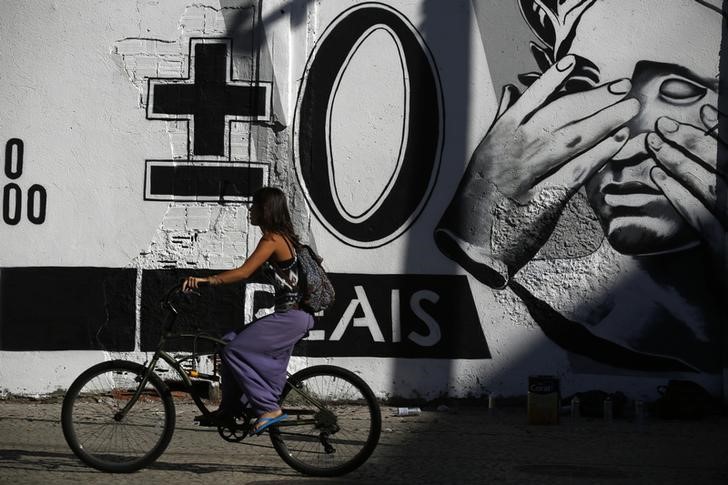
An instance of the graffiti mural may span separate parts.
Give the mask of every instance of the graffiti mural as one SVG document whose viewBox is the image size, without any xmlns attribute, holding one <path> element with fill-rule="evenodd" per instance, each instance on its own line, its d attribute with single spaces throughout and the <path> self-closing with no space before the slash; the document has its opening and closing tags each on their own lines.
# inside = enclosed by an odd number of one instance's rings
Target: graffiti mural
<svg viewBox="0 0 728 485">
<path fill-rule="evenodd" d="M 646 1 L 637 3 L 605 0 L 547 2 L 520 0 L 523 17 L 540 41 L 530 48 L 541 71 L 518 76 L 526 87 L 504 86 L 495 120 L 474 152 L 456 194 L 434 232 L 439 249 L 482 282 L 495 289 L 511 288 L 546 334 L 565 349 L 598 362 L 628 369 L 719 372 L 720 366 L 721 311 L 716 296 L 720 276 L 710 271 L 719 259 L 727 219 L 716 199 L 716 188 L 725 187 L 725 169 L 715 160 L 721 142 L 717 132 L 718 70 L 721 3 L 690 0 L 672 2 Z M 654 18 L 661 18 L 660 29 L 644 29 Z M 705 26 L 685 32 L 682 25 Z M 614 36 L 626 29 L 630 36 Z"/>
<path fill-rule="evenodd" d="M 418 0 L 203 0 L 188 2 L 58 2 L 39 0 L 7 7 L 16 13 L 0 21 L 8 45 L 0 52 L 7 91 L 0 126 L 5 147 L 1 188 L 0 353 L 9 375 L 19 375 L 27 352 L 69 350 L 62 363 L 50 354 L 34 375 L 9 389 L 37 381 L 37 392 L 50 392 L 89 363 L 121 352 L 142 358 L 159 337 L 159 296 L 186 275 L 202 276 L 241 265 L 261 236 L 249 220 L 249 194 L 269 184 L 285 190 L 297 233 L 323 255 L 337 293 L 336 304 L 321 315 L 296 355 L 337 361 L 371 381 L 379 395 L 434 397 L 524 393 L 529 374 L 563 375 L 563 389 L 618 385 L 625 393 L 647 395 L 667 379 L 691 379 L 719 394 L 725 382 L 725 305 L 719 288 L 725 288 L 726 193 L 725 136 L 718 128 L 722 2 L 715 0 L 461 0 L 446 2 Z M 190 319 L 215 334 L 242 327 L 271 310 L 270 288 L 254 277 L 245 283 L 203 292 Z"/>
</svg>

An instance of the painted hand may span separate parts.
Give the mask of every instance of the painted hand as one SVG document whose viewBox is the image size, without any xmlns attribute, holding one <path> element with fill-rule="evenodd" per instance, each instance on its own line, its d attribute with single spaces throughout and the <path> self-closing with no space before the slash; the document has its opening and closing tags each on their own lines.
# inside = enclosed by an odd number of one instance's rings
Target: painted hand
<svg viewBox="0 0 728 485">
<path fill-rule="evenodd" d="M 701 110 L 701 119 L 705 128 L 699 128 L 679 122 L 667 117 L 659 118 L 656 124 L 656 131 L 647 135 L 647 146 L 659 165 L 651 170 L 650 176 L 675 208 L 698 233 L 715 255 L 722 254 L 728 223 L 728 217 L 725 204 L 718 201 L 718 192 L 728 190 L 728 169 L 725 159 L 720 159 L 719 154 L 724 157 L 728 146 L 718 132 L 718 111 L 712 106 L 704 105 Z"/>
<path fill-rule="evenodd" d="M 493 287 L 503 287 L 518 270 L 535 255 L 551 235 L 566 204 L 582 185 L 624 146 L 628 138 L 628 127 L 619 128 L 640 112 L 640 103 L 635 99 L 625 99 L 631 88 L 630 80 L 622 79 L 584 91 L 560 96 L 559 90 L 575 69 L 576 57 L 569 54 L 548 69 L 520 97 L 515 86 L 506 86 L 493 124 L 473 155 L 455 196 L 435 232 L 435 240 L 442 251 L 481 281 Z"/>
<path fill-rule="evenodd" d="M 553 101 L 549 101 L 573 71 L 576 61 L 574 56 L 569 55 L 563 58 L 549 69 L 518 98 L 516 87 L 506 86 L 500 105 L 496 121 L 474 153 L 472 163 L 480 168 L 484 176 L 493 183 L 503 195 L 523 203 L 533 199 L 544 187 L 559 187 L 571 195 L 626 143 L 629 131 L 626 127 L 609 136 L 638 113 L 640 106 L 636 99 L 624 99 L 631 88 L 630 80 L 623 79 L 585 91 L 560 97 Z"/>
</svg>

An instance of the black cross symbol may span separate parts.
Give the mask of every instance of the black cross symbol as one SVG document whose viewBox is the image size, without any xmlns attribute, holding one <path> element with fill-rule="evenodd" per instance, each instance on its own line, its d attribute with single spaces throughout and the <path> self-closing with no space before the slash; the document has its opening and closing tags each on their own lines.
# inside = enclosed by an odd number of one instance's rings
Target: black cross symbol
<svg viewBox="0 0 728 485">
<path fill-rule="evenodd" d="M 268 112 L 268 86 L 232 80 L 231 73 L 227 71 L 229 42 L 216 43 L 196 43 L 194 47 L 194 77 L 190 83 L 188 79 L 167 80 L 163 82 L 159 79 L 149 79 L 149 92 L 153 94 L 148 105 L 151 113 L 163 116 L 148 115 L 149 119 L 189 119 L 193 126 L 193 155 L 206 155 L 225 156 L 227 151 L 226 128 L 227 122 L 230 118 L 241 117 L 246 120 L 264 120 Z M 183 118 L 175 118 L 179 114 Z"/>
<path fill-rule="evenodd" d="M 245 81 L 232 79 L 232 40 L 228 38 L 191 38 L 189 45 L 189 75 L 185 78 L 148 78 L 147 119 L 188 121 L 187 140 L 187 159 L 146 160 L 144 200 L 212 202 L 240 202 L 249 200 L 254 191 L 265 184 L 268 176 L 268 164 L 264 162 L 234 160 L 230 150 L 230 126 L 233 121 L 268 121 L 270 117 L 272 83 L 268 81 Z M 195 156 L 212 156 L 214 160 L 195 158 Z"/>
</svg>

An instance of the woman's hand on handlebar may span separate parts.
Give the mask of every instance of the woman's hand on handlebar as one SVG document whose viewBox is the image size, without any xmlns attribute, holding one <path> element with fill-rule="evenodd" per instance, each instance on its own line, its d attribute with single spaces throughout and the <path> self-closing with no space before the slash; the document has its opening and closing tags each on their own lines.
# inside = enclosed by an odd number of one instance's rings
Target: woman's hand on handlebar
<svg viewBox="0 0 728 485">
<path fill-rule="evenodd" d="M 183 293 L 188 293 L 199 288 L 201 286 L 217 286 L 223 284 L 222 278 L 214 275 L 207 277 L 196 277 L 190 276 L 185 279 L 182 284 L 181 289 Z"/>
<path fill-rule="evenodd" d="M 183 293 L 189 293 L 197 289 L 201 286 L 210 285 L 211 283 L 210 278 L 206 277 L 197 277 L 189 276 L 183 281 L 181 289 Z"/>
</svg>

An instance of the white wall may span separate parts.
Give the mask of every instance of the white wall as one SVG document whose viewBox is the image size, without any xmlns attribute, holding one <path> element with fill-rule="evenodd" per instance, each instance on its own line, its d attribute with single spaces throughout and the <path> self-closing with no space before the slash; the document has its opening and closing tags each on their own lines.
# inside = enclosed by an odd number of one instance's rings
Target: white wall
<svg viewBox="0 0 728 485">
<path fill-rule="evenodd" d="M 301 134 L 310 120 L 299 109 L 306 89 L 321 80 L 310 71 L 333 28 L 363 2 L 263 0 L 260 13 L 250 1 L 45 2 L 4 2 L 0 33 L 5 45 L 0 54 L 1 97 L 0 142 L 19 137 L 24 145 L 23 174 L 16 181 L 25 194 L 33 183 L 42 185 L 48 194 L 45 222 L 35 225 L 24 216 L 18 225 L 0 222 L 0 268 L 57 267 L 137 268 L 135 292 L 135 346 L 128 353 L 93 350 L 0 350 L 0 393 L 43 394 L 66 388 L 77 374 L 94 362 L 119 356 L 145 360 L 140 347 L 142 272 L 174 267 L 189 270 L 230 268 L 239 265 L 253 248 L 259 234 L 249 225 L 245 203 L 145 200 L 145 160 L 249 162 L 264 169 L 264 182 L 286 189 L 298 231 L 324 255 L 327 269 L 341 276 L 341 312 L 331 316 L 320 349 L 330 348 L 336 357 L 294 357 L 293 367 L 326 360 L 359 371 L 380 396 L 395 395 L 431 397 L 526 393 L 528 375 L 549 374 L 560 377 L 563 393 L 597 388 L 649 399 L 670 377 L 696 380 L 715 393 L 722 392 L 720 368 L 685 370 L 652 368 L 570 347 L 539 323 L 513 289 L 494 289 L 464 262 L 438 247 L 432 233 L 439 228 L 461 229 L 446 212 L 461 214 L 477 231 L 467 243 L 478 247 L 488 217 L 478 214 L 484 204 L 457 201 L 470 190 L 468 164 L 494 123 L 504 83 L 518 84 L 516 75 L 538 68 L 528 49 L 530 40 L 544 45 L 529 29 L 515 2 L 446 2 L 392 0 L 384 10 L 403 20 L 423 48 L 435 76 L 439 96 L 431 100 L 439 137 L 432 164 L 428 188 L 407 221 L 386 237 L 368 243 L 338 232 L 311 200 L 313 189 L 301 181 Z M 547 245 L 512 280 L 591 333 L 640 354 L 670 356 L 683 363 L 695 352 L 672 351 L 659 343 L 674 337 L 660 333 L 655 312 L 637 312 L 633 323 L 620 294 L 672 295 L 685 305 L 667 309 L 667 320 L 678 314 L 670 331 L 689 333 L 712 351 L 720 348 L 721 331 L 715 333 L 715 309 L 684 295 L 677 284 L 654 285 L 646 267 L 610 247 L 594 214 L 584 204 L 559 210 L 564 216 Z M 403 166 L 404 149 L 426 143 L 426 136 L 406 132 L 416 113 L 408 103 L 422 79 L 409 75 L 401 39 L 386 29 L 376 29 L 349 56 L 346 69 L 338 68 L 336 95 L 317 101 L 329 115 L 330 185 L 337 188 L 338 211 L 362 226 L 389 193 Z M 189 154 L 196 133 L 182 121 L 150 119 L 149 78 L 185 78 L 189 71 L 191 38 L 233 38 L 231 78 L 271 85 L 268 117 L 253 123 L 241 119 L 228 125 L 230 146 L 219 156 Z M 630 26 L 608 32 L 615 44 L 599 63 L 602 84 L 617 78 L 640 61 L 699 66 L 717 74 L 720 16 L 691 0 L 681 0 L 659 10 L 654 2 L 600 2 L 584 15 L 571 52 L 594 59 L 610 49 L 598 43 L 598 25 L 651 13 L 670 21 L 676 13 L 701 21 L 675 29 L 667 22 L 638 25 L 653 48 L 620 56 L 634 31 Z M 433 291 L 440 305 L 475 307 L 477 320 L 450 319 L 437 301 L 406 309 L 404 343 L 395 341 L 390 302 L 381 302 L 370 315 L 354 295 L 354 286 L 375 289 L 377 275 L 392 277 L 405 297 L 418 290 Z M 481 335 L 488 351 L 477 358 L 461 358 L 451 346 L 440 351 L 441 342 L 456 342 L 466 328 Z M 626 335 L 593 316 L 609 303 L 626 325 L 645 325 L 649 331 Z M 469 290 L 454 298 L 429 280 L 457 274 Z M 443 335 L 438 343 L 418 346 L 407 340 L 410 331 L 433 335 L 428 320 Z M 14 332 L 6 312 L 0 314 L 0 349 L 7 349 Z M 553 248 L 579 239 L 578 257 L 564 256 Z M 368 355 L 346 354 L 361 338 L 366 349 L 383 349 Z M 330 341 L 332 327 L 338 324 L 347 329 L 340 343 Z M 504 135 L 495 144 L 506 153 L 516 138 Z M 538 140 L 554 138 L 557 128 L 546 124 Z M 697 329 L 679 323 L 691 315 L 705 326 Z M 616 258 L 628 258 L 612 271 L 603 264 Z M 372 327 L 386 329 L 380 348 Z M 578 115 L 574 103 L 563 106 L 560 113 Z M 14 303 L 0 294 L 0 305 L 8 310 Z M 359 310 L 341 323 L 349 304 Z M 717 103 L 717 95 L 708 91 L 704 103 Z M 683 278 L 703 281 L 702 274 L 687 274 Z M 561 156 L 560 147 L 546 148 L 555 157 Z M 489 245 L 487 258 L 501 256 Z M 414 275 L 405 285 L 397 275 Z M 524 225 L 517 215 L 511 226 Z"/>
</svg>

